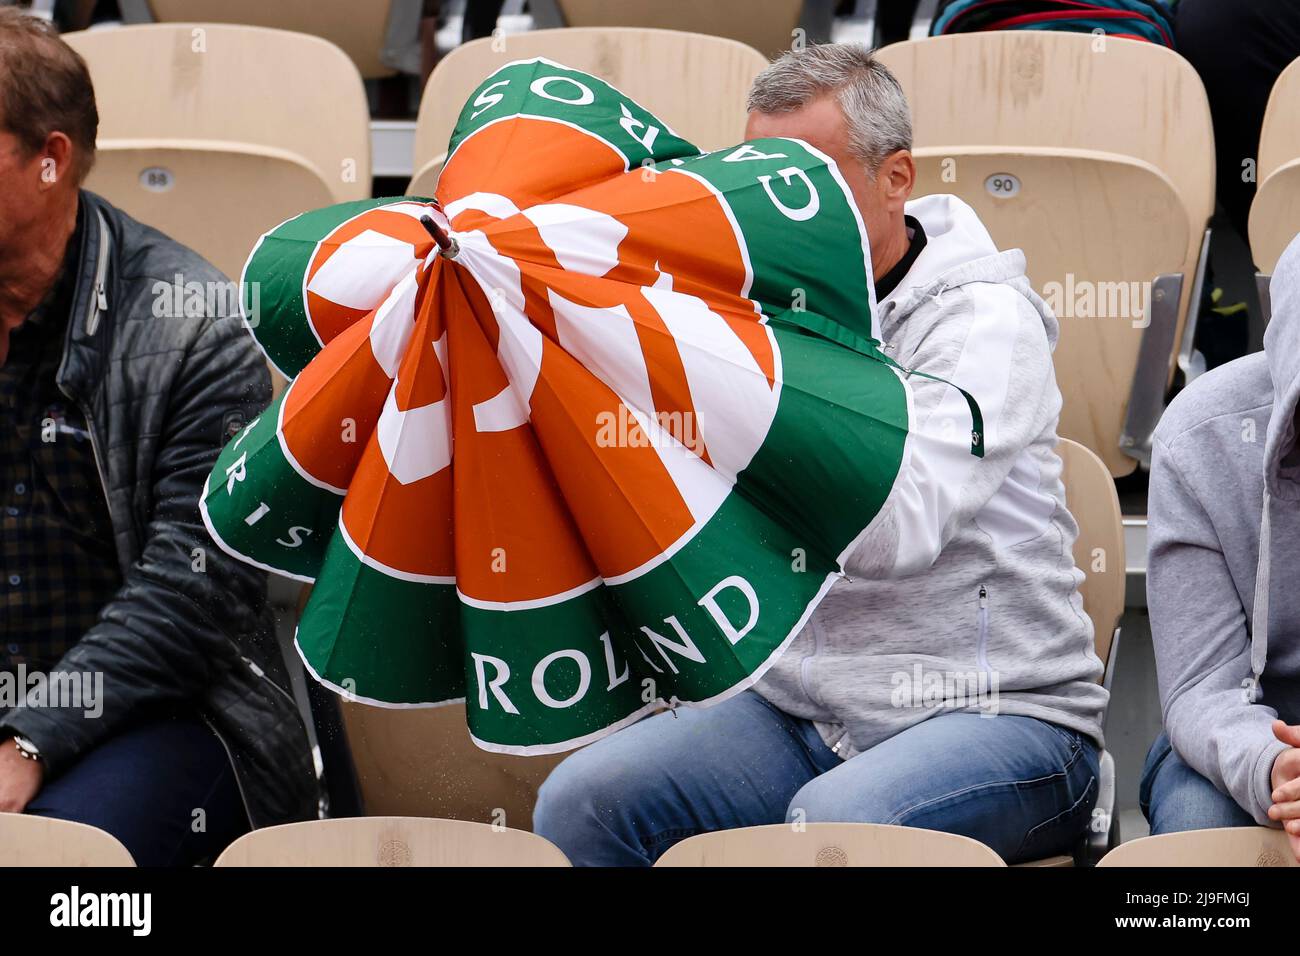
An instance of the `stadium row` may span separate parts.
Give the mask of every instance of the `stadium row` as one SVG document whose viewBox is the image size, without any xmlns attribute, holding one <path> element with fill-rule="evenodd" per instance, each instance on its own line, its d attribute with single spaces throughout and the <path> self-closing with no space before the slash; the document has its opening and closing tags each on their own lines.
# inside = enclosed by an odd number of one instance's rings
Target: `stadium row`
<svg viewBox="0 0 1300 956">
<path fill-rule="evenodd" d="M 311 821 L 255 830 L 235 841 L 215 862 L 216 867 L 324 866 L 569 867 L 564 853 L 539 835 L 505 826 L 454 820 L 402 817 L 367 817 Z M 785 824 L 718 831 L 684 839 L 661 857 L 655 867 L 721 867 L 756 866 L 1001 867 L 1007 865 L 992 849 L 969 837 L 916 828 L 873 824 L 810 823 L 801 827 Z M 1097 865 L 1104 867 L 1297 867 L 1282 830 L 1249 827 L 1192 831 L 1148 837 L 1126 843 L 1105 855 Z M 134 863 L 124 846 L 106 832 L 81 824 L 32 816 L 0 814 L 0 865 L 131 867 Z M 1071 865 L 1069 857 L 1028 865 Z"/>
<path fill-rule="evenodd" d="M 919 194 L 953 192 L 973 206 L 1001 248 L 1022 247 L 1031 279 L 1062 321 L 1055 366 L 1064 401 L 1060 433 L 1096 451 L 1116 478 L 1148 461 L 1150 437 L 1175 373 L 1197 374 L 1193 345 L 1214 201 L 1213 131 L 1203 85 L 1189 63 L 1167 48 L 1121 39 L 1061 33 L 992 32 L 911 41 L 884 47 L 879 58 L 898 76 L 913 107 Z M 98 93 L 101 121 L 97 163 L 86 186 L 196 250 L 234 278 L 259 234 L 302 210 L 372 194 L 368 112 L 361 74 L 342 50 L 317 37 L 249 26 L 162 24 L 69 34 L 66 39 L 88 62 Z M 756 50 L 724 38 L 662 30 L 570 28 L 473 41 L 440 61 L 421 99 L 409 195 L 433 196 L 460 103 L 491 73 L 509 61 L 541 55 L 602 76 L 633 96 L 705 150 L 741 140 L 746 89 L 768 60 Z M 1260 183 L 1250 222 L 1251 251 L 1265 278 L 1300 220 L 1300 128 L 1284 120 L 1300 103 L 1300 62 L 1282 74 L 1272 94 L 1254 172 Z"/>
</svg>

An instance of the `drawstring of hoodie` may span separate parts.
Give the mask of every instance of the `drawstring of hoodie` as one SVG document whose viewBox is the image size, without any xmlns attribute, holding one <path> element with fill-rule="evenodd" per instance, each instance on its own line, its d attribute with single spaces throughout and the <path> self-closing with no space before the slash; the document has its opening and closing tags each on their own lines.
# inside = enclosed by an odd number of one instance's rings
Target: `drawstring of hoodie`
<svg viewBox="0 0 1300 956">
<path fill-rule="evenodd" d="M 1263 501 L 1257 569 L 1251 626 L 1251 651 L 1250 658 L 1254 684 L 1251 700 L 1258 701 L 1260 697 L 1262 676 L 1267 660 L 1268 650 L 1271 530 L 1270 514 L 1271 506 L 1271 497 L 1266 487 L 1263 494 Z"/>
</svg>

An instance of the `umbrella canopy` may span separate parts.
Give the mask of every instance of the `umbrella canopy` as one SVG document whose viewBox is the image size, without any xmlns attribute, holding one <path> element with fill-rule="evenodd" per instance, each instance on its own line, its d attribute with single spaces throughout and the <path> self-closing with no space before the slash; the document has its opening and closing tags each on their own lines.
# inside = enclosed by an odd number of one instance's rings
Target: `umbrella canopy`
<svg viewBox="0 0 1300 956">
<path fill-rule="evenodd" d="M 285 393 L 223 450 L 200 504 L 213 538 L 234 556 L 315 584 L 295 640 L 315 678 L 354 699 L 391 706 L 426 706 L 465 699 L 471 736 L 487 750 L 549 753 L 581 745 L 666 705 L 714 703 L 754 683 L 796 634 L 841 571 L 842 557 L 881 509 L 904 459 L 910 414 L 902 372 L 879 351 L 870 255 L 862 219 L 833 161 L 803 141 L 765 138 L 703 155 L 642 107 L 596 77 L 538 58 L 509 64 L 485 80 L 463 108 L 434 199 L 404 198 L 353 202 L 305 213 L 261 238 L 242 275 L 245 319 L 267 356 L 292 381 Z"/>
</svg>

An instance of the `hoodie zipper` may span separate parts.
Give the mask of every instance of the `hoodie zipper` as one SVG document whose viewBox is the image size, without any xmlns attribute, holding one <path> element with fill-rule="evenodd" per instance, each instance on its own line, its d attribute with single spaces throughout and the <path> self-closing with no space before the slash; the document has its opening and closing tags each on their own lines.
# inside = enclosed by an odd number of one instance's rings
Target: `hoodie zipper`
<svg viewBox="0 0 1300 956">
<path fill-rule="evenodd" d="M 977 632 L 977 641 L 976 660 L 977 666 L 986 673 L 991 673 L 987 655 L 987 648 L 989 632 L 989 601 L 988 590 L 986 584 L 981 584 L 978 591 Z"/>
</svg>

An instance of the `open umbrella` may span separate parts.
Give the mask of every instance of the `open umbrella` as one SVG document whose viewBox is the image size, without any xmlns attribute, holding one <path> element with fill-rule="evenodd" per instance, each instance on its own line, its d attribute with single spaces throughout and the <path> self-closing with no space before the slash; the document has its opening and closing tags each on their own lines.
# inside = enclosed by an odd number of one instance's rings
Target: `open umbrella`
<svg viewBox="0 0 1300 956">
<path fill-rule="evenodd" d="M 841 571 L 841 558 L 877 515 L 896 478 L 907 446 L 909 409 L 903 373 L 879 351 L 869 247 L 861 218 L 833 161 L 803 141 L 765 138 L 703 155 L 646 110 L 601 80 L 541 58 L 508 64 L 483 82 L 461 112 L 434 200 L 407 198 L 348 203 L 300 215 L 262 237 L 245 267 L 242 294 L 246 321 L 269 358 L 292 381 L 286 392 L 222 451 L 200 506 L 219 546 L 250 562 L 315 584 L 295 639 L 315 678 L 354 699 L 391 706 L 425 706 L 465 699 L 470 733 L 486 749 L 519 753 L 554 752 L 582 745 L 663 706 L 714 703 L 754 683 L 794 637 Z"/>
</svg>

